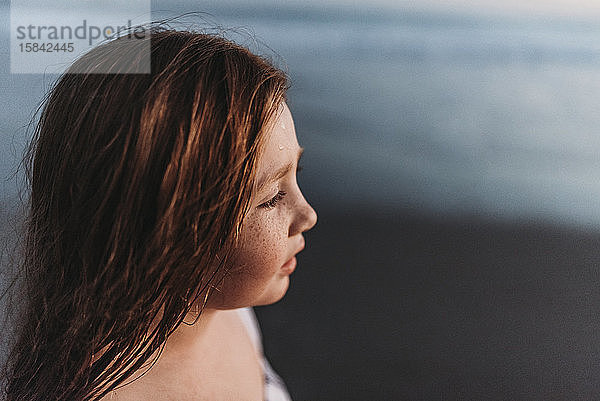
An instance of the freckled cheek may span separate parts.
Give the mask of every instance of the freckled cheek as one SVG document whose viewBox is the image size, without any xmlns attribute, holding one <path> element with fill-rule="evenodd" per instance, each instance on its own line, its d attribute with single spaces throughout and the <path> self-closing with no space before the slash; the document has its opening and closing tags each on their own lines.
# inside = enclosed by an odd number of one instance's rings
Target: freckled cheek
<svg viewBox="0 0 600 401">
<path fill-rule="evenodd" d="M 237 255 L 237 261 L 236 266 L 245 265 L 247 269 L 254 270 L 257 274 L 261 271 L 268 271 L 277 268 L 286 261 L 288 251 L 287 246 L 287 232 L 282 218 L 278 216 L 270 216 L 261 221 L 253 220 L 242 230 L 242 247 Z"/>
<path fill-rule="evenodd" d="M 260 241 L 256 246 L 256 249 L 260 250 L 260 254 L 256 257 L 262 259 L 263 268 L 278 268 L 283 263 L 282 259 L 286 259 L 287 250 L 286 246 L 287 234 L 282 228 L 283 227 L 282 218 L 274 214 L 271 218 L 263 222 L 257 235 Z"/>
</svg>

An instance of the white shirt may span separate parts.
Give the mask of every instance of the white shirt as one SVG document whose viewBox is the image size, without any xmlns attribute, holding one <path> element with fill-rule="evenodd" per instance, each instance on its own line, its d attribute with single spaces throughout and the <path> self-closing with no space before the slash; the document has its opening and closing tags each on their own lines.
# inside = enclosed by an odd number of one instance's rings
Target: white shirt
<svg viewBox="0 0 600 401">
<path fill-rule="evenodd" d="M 263 352 L 261 332 L 253 308 L 249 307 L 237 309 L 237 310 L 242 321 L 247 330 L 253 344 L 261 356 L 261 363 L 263 370 L 265 379 L 264 388 L 264 401 L 292 401 L 283 381 L 271 367 Z"/>
</svg>

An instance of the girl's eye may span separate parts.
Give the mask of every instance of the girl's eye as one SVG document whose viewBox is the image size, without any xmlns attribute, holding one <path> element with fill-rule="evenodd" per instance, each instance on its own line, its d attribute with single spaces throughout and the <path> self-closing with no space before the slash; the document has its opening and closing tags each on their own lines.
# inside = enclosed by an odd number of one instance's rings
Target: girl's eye
<svg viewBox="0 0 600 401">
<path fill-rule="evenodd" d="M 268 201 L 260 205 L 259 206 L 263 208 L 270 209 L 274 208 L 279 201 L 283 199 L 287 192 L 280 190 L 275 196 Z"/>
</svg>

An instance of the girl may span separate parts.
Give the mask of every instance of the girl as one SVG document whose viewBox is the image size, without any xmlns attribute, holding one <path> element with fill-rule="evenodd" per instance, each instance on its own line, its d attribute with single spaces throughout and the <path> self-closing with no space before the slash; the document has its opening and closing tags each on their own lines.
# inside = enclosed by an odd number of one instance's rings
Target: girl
<svg viewBox="0 0 600 401">
<path fill-rule="evenodd" d="M 274 303 L 283 297 L 296 264 L 295 255 L 304 248 L 303 233 L 316 224 L 316 213 L 305 200 L 295 180 L 302 148 L 298 144 L 291 115 L 285 101 L 288 77 L 268 61 L 223 38 L 213 35 L 152 28 L 142 36 L 150 41 L 151 74 L 128 74 L 142 63 L 144 47 L 132 40 L 116 39 L 89 52 L 59 79 L 48 98 L 29 148 L 27 174 L 30 190 L 23 260 L 25 305 L 16 340 L 4 369 L 6 400 L 180 400 L 288 400 L 284 387 L 263 356 L 251 306 Z M 122 73 L 97 73 L 119 64 Z"/>
</svg>

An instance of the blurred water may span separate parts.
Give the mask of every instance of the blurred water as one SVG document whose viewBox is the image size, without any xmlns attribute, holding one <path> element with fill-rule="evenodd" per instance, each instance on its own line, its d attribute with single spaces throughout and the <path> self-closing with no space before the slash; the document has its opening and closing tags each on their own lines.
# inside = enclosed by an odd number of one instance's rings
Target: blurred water
<svg viewBox="0 0 600 401">
<path fill-rule="evenodd" d="M 600 134 L 600 27 L 585 21 L 547 20 L 532 17 L 515 19 L 371 9 L 356 5 L 343 7 L 264 5 L 246 5 L 182 2 L 153 2 L 155 18 L 187 11 L 207 11 L 210 20 L 225 26 L 252 32 L 280 55 L 293 80 L 290 99 L 300 143 L 307 148 L 301 180 L 308 198 L 323 208 L 408 208 L 429 213 L 455 213 L 478 214 L 500 218 L 550 220 L 583 225 L 600 225 Z M 8 59 L 0 61 L 2 108 L 0 112 L 0 169 L 3 176 L 14 166 L 25 135 L 22 127 L 52 77 L 8 75 Z M 14 184 L 2 183 L 5 198 L 14 191 Z M 8 45 L 6 30 L 2 31 L 2 52 Z M 241 40 L 252 47 L 253 41 L 242 35 Z"/>
</svg>

